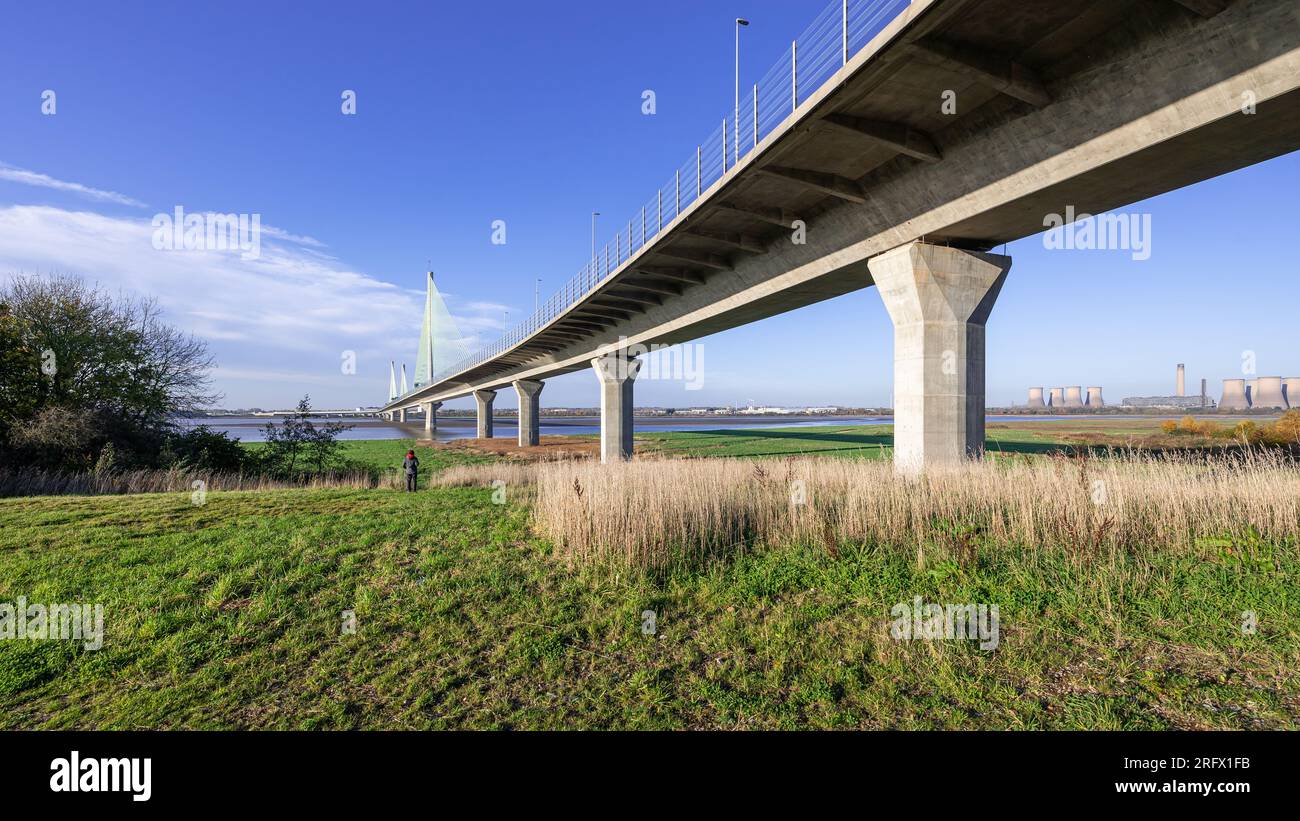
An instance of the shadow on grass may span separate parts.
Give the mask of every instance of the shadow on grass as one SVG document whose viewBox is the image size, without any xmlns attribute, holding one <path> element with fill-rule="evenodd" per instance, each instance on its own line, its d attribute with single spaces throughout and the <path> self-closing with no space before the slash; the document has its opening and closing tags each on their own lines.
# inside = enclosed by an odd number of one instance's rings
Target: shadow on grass
<svg viewBox="0 0 1300 821">
<path fill-rule="evenodd" d="M 1009 441 L 994 439 L 986 439 L 985 451 L 989 453 L 1030 454 L 1041 455 L 1055 453 L 1075 454 L 1080 449 L 1078 445 L 1059 443 Z M 1105 451 L 1104 447 L 1091 448 L 1094 453 L 1100 454 Z"/>
</svg>

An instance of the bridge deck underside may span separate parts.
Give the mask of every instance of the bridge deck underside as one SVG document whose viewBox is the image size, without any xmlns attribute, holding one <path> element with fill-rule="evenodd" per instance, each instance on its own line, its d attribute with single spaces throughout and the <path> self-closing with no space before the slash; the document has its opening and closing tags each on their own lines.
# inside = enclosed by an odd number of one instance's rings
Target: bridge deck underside
<svg viewBox="0 0 1300 821">
<path fill-rule="evenodd" d="M 1042 231 L 1044 216 L 1072 204 L 1079 212 L 1098 213 L 1285 153 L 1300 145 L 1300 93 L 1273 94 L 1248 121 L 1226 117 L 1145 143 L 1068 174 L 1055 158 L 1072 156 L 1123 130 L 1130 122 L 1154 117 L 1237 73 L 1246 77 L 1254 67 L 1296 57 L 1300 19 L 1294 5 L 1280 0 L 1187 0 L 1097 0 L 1087 3 L 1050 3 L 1019 0 L 931 0 L 913 3 L 907 12 L 712 188 L 590 295 L 511 351 L 400 401 L 446 399 L 519 377 L 542 378 L 583 368 L 586 356 L 623 337 L 664 345 L 696 338 L 870 286 L 866 258 L 887 249 L 858 241 L 867 236 L 900 244 L 917 238 L 979 250 Z M 1177 75 L 1168 82 L 1140 82 L 1143 61 L 1156 61 Z M 999 185 L 1002 189 L 978 208 L 952 209 L 944 203 L 975 200 Z M 808 243 L 800 248 L 791 242 L 795 219 L 807 225 Z M 1266 27 L 1287 29 L 1266 41 L 1256 34 Z M 1222 21 L 1241 30 L 1226 36 L 1213 29 Z M 1223 61 L 1214 71 L 1204 65 L 1207 53 Z"/>
</svg>

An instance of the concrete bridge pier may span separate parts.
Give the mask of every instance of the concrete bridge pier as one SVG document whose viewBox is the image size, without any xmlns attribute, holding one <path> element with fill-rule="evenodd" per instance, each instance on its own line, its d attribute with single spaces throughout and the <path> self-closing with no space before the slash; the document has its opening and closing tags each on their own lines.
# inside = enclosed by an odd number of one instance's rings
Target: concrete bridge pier
<svg viewBox="0 0 1300 821">
<path fill-rule="evenodd" d="M 956 464 L 982 455 L 985 439 L 985 324 L 1012 262 L 1009 257 L 914 242 L 869 259 L 868 266 L 894 325 L 895 465 L 898 472 L 915 474 L 929 467 Z"/>
<path fill-rule="evenodd" d="M 430 434 L 437 429 L 436 414 L 438 410 L 442 406 L 443 402 L 428 402 L 423 405 L 425 417 L 424 420 L 424 428 L 425 432 Z"/>
<path fill-rule="evenodd" d="M 609 354 L 592 359 L 591 363 L 600 384 L 601 398 L 601 438 L 600 443 L 601 463 L 608 464 L 630 459 L 633 451 L 633 384 L 642 362 L 635 358 L 629 358 L 622 354 Z"/>
<path fill-rule="evenodd" d="M 496 391 L 490 390 L 477 390 L 473 394 L 476 403 L 477 419 L 477 439 L 493 438 L 493 403 L 496 396 Z"/>
<path fill-rule="evenodd" d="M 512 383 L 518 395 L 518 446 L 537 446 L 540 442 L 540 394 L 544 386 L 544 382 L 531 380 L 517 380 Z"/>
<path fill-rule="evenodd" d="M 402 408 L 396 411 L 397 417 L 397 422 L 401 424 L 405 424 L 407 420 L 406 418 L 407 410 L 406 408 Z"/>
</svg>

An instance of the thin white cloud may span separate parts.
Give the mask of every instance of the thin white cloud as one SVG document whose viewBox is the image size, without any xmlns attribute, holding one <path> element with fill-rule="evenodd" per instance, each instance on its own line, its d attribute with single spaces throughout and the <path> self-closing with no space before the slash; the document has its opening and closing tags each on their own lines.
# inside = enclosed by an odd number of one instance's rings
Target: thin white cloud
<svg viewBox="0 0 1300 821">
<path fill-rule="evenodd" d="M 317 248 L 325 247 L 324 243 L 310 236 L 293 234 L 282 229 L 272 226 L 262 225 L 261 228 L 262 233 L 269 238 Z"/>
<path fill-rule="evenodd" d="M 95 188 L 78 183 L 59 180 L 44 174 L 14 167 L 0 163 L 0 179 L 20 184 L 74 193 L 96 201 L 109 202 L 140 208 L 146 207 L 145 203 L 119 193 Z"/>
</svg>

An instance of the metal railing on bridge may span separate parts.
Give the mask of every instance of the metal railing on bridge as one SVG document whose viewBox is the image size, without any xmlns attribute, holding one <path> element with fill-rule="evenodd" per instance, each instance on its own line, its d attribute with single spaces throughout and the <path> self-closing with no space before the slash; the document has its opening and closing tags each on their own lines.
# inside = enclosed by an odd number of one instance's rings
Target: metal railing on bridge
<svg viewBox="0 0 1300 821">
<path fill-rule="evenodd" d="M 739 112 L 732 110 L 687 161 L 615 235 L 593 257 L 583 269 L 554 293 L 528 318 L 497 339 L 431 377 L 429 385 L 490 360 L 515 347 L 592 292 L 622 264 L 655 239 L 673 220 L 761 143 L 777 127 L 909 5 L 910 0 L 833 0 L 748 93 L 741 92 Z"/>
</svg>

